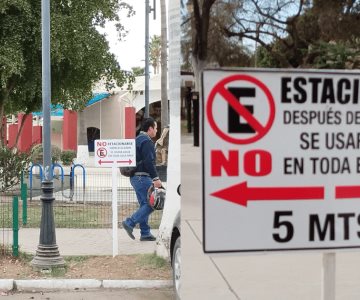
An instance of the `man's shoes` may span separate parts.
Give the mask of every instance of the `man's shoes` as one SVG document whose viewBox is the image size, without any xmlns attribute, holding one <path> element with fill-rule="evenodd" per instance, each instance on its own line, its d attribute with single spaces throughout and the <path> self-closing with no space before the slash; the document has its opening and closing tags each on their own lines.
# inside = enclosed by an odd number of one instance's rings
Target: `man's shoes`
<svg viewBox="0 0 360 300">
<path fill-rule="evenodd" d="M 123 227 L 125 231 L 126 231 L 130 238 L 134 240 L 135 238 L 135 237 L 132 232 L 133 232 L 133 229 L 124 222 L 126 221 L 123 221 L 122 224 Z"/>
<path fill-rule="evenodd" d="M 142 236 L 140 237 L 140 241 L 154 241 L 156 240 L 156 236 L 155 238 L 151 233 L 149 236 Z"/>
</svg>

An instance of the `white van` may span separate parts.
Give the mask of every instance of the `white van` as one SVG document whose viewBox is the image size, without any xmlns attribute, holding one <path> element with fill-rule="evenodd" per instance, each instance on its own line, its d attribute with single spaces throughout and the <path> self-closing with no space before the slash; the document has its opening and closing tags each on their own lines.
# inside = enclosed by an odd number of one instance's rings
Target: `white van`
<svg viewBox="0 0 360 300">
<path fill-rule="evenodd" d="M 181 205 L 180 201 L 181 161 L 180 150 L 181 146 L 180 129 L 181 120 L 180 115 L 181 100 L 180 87 L 181 83 L 180 78 L 180 63 L 181 51 L 180 38 L 181 34 L 180 29 L 180 1 L 169 1 L 168 6 L 168 43 L 169 47 L 168 66 L 168 94 L 170 113 L 170 124 L 169 141 L 168 158 L 166 192 L 166 200 L 163 212 L 162 220 L 159 229 L 159 233 L 157 239 L 157 255 L 167 258 L 172 263 L 173 269 L 174 287 L 177 299 L 180 299 L 179 295 L 180 283 L 180 265 L 181 261 L 180 238 L 180 211 Z"/>
<path fill-rule="evenodd" d="M 178 124 L 174 124 L 174 130 L 172 121 L 170 128 L 167 175 L 166 190 L 166 199 L 161 222 L 157 239 L 157 255 L 161 256 L 170 261 L 173 269 L 174 290 L 178 300 L 179 298 L 180 281 L 181 247 L 180 237 L 181 235 L 181 225 L 180 210 L 181 206 L 180 187 L 180 164 L 181 166 L 180 157 L 180 127 L 180 120 Z"/>
</svg>

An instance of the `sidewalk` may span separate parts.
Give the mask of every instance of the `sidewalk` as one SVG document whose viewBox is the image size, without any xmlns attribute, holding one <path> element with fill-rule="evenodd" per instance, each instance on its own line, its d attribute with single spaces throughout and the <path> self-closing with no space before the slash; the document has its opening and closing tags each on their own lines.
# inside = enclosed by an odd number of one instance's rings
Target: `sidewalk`
<svg viewBox="0 0 360 300">
<path fill-rule="evenodd" d="M 9 291 L 15 289 L 25 291 L 39 290 L 50 291 L 88 289 L 96 289 L 100 291 L 104 289 L 108 290 L 113 289 L 132 289 L 136 288 L 145 289 L 172 288 L 172 281 L 164 280 L 98 280 L 97 278 L 91 279 L 50 279 L 34 280 L 30 279 L 26 280 L 2 279 L 0 275 L 0 295 L 2 291 Z M 98 256 L 102 255 L 113 256 L 113 232 L 112 228 L 100 229 L 82 229 L 56 228 L 56 242 L 61 256 Z M 156 241 L 152 242 L 142 242 L 139 240 L 140 236 L 140 229 L 134 229 L 135 240 L 132 240 L 127 234 L 123 228 L 118 228 L 117 232 L 118 240 L 118 252 L 114 255 L 149 254 L 156 252 Z M 40 228 L 19 228 L 19 251 L 35 255 L 38 246 L 40 235 Z M 100 172 L 97 168 L 91 170 L 98 173 L 106 173 L 108 170 Z M 158 230 L 152 229 L 151 231 L 154 236 L 157 236 Z M 9 235 L 8 243 L 12 244 L 12 235 Z"/>
<path fill-rule="evenodd" d="M 172 288 L 172 281 L 164 280 L 109 280 L 87 279 L 56 279 L 26 280 L 0 279 L 0 291 L 8 291 L 15 289 L 24 291 L 41 290 L 67 290 L 90 289 L 117 289 L 146 288 L 150 289 L 167 288 Z M 59 250 L 61 256 L 104 255 L 113 255 L 112 251 L 112 229 L 69 229 L 61 228 L 56 230 L 56 239 Z M 118 228 L 118 255 L 155 253 L 156 247 L 156 242 L 140 242 L 140 229 L 134 229 L 135 240 L 130 239 L 126 232 L 122 228 Z M 19 241 L 20 251 L 35 254 L 39 242 L 40 229 L 28 228 L 21 228 L 19 232 Z M 157 236 L 158 230 L 152 230 L 153 235 Z"/>
<path fill-rule="evenodd" d="M 182 162 L 182 245 L 181 298 L 188 300 L 202 299 L 213 300 L 221 299 L 228 300 L 237 300 L 241 299 L 254 300 L 317 300 L 321 299 L 322 279 L 322 252 L 318 251 L 300 252 L 286 252 L 270 253 L 272 252 L 217 254 L 204 254 L 202 243 L 203 236 L 202 232 L 203 228 L 202 193 L 201 147 L 193 147 L 193 136 L 182 136 L 181 158 Z M 360 252 L 348 250 L 336 253 L 336 300 L 360 300 Z"/>
<path fill-rule="evenodd" d="M 76 229 L 58 228 L 56 231 L 56 240 L 58 247 L 61 256 L 96 255 L 112 255 L 112 229 Z M 156 249 L 156 242 L 140 242 L 140 229 L 134 229 L 135 240 L 130 239 L 126 232 L 122 228 L 118 228 L 118 245 L 119 255 L 136 254 L 154 253 Z M 40 229 L 28 228 L 21 228 L 19 231 L 19 241 L 20 251 L 35 254 L 39 241 L 40 233 Z M 157 236 L 158 230 L 152 230 L 153 235 Z"/>
</svg>

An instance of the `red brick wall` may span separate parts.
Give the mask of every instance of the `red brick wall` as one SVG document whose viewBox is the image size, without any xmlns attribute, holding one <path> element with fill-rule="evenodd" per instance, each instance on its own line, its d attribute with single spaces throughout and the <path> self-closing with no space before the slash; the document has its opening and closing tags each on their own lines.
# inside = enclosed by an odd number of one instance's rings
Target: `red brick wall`
<svg viewBox="0 0 360 300">
<path fill-rule="evenodd" d="M 18 130 L 18 124 L 10 124 L 8 127 L 8 147 L 11 148 L 14 146 Z"/>
<path fill-rule="evenodd" d="M 133 107 L 125 107 L 125 138 L 128 139 L 134 139 L 136 134 L 136 129 L 135 131 L 136 125 L 136 115 L 135 108 Z"/>
<path fill-rule="evenodd" d="M 32 137 L 32 141 L 33 145 L 37 144 L 41 144 L 42 142 L 42 126 L 33 126 Z"/>
<path fill-rule="evenodd" d="M 68 110 L 64 110 L 63 129 L 63 150 L 72 150 L 76 151 L 77 149 L 77 113 L 73 111 Z"/>
</svg>

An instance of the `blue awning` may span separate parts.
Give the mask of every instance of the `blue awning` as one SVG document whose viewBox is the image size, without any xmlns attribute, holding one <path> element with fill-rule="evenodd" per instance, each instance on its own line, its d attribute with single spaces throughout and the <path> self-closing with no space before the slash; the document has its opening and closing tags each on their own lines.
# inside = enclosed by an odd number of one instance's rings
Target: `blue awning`
<svg viewBox="0 0 360 300">
<path fill-rule="evenodd" d="M 96 103 L 100 101 L 101 101 L 111 95 L 109 94 L 111 93 L 106 93 L 106 92 L 104 93 L 100 93 L 94 94 L 94 97 L 88 101 L 88 104 L 87 102 L 86 107 Z"/>
<path fill-rule="evenodd" d="M 106 98 L 110 96 L 110 93 L 98 93 L 94 94 L 94 97 L 87 102 L 86 107 L 87 107 L 101 101 Z M 62 105 L 58 104 L 56 105 L 51 105 L 51 116 L 55 116 L 62 117 L 64 114 Z M 40 112 L 33 112 L 33 116 L 38 116 L 42 117 L 43 114 L 41 110 Z"/>
</svg>

